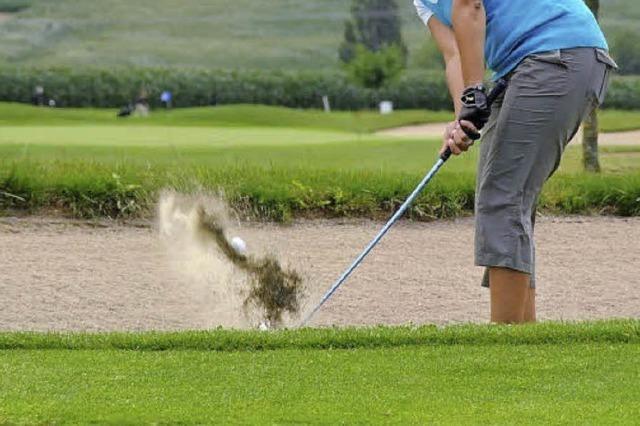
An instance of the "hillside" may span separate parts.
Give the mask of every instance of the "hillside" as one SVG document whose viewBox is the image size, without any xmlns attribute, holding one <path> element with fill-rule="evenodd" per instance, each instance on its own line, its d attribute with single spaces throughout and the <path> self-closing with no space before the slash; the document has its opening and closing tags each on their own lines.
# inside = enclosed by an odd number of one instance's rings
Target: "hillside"
<svg viewBox="0 0 640 426">
<path fill-rule="evenodd" d="M 197 0 L 181 0 L 178 7 L 174 0 L 55 0 L 0 0 L 0 11 L 5 11 L 0 18 L 0 64 L 49 65 L 124 65 L 195 66 L 221 68 L 304 69 L 333 68 L 337 66 L 336 51 L 342 37 L 343 22 L 348 17 L 350 1 L 346 0 L 325 0 L 313 2 L 297 0 L 271 0 L 264 2 L 249 0 L 212 0 L 205 2 Z M 602 15 L 605 28 L 609 31 L 618 31 L 625 28 L 640 32 L 640 3 L 635 0 L 602 0 Z M 405 36 L 411 52 L 417 52 L 424 41 L 424 28 L 415 15 L 411 0 L 401 0 Z"/>
</svg>

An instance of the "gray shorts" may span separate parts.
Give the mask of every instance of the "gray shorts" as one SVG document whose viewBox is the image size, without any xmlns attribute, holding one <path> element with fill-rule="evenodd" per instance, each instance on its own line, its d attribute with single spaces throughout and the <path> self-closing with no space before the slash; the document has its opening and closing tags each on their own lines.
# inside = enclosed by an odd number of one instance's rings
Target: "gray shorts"
<svg viewBox="0 0 640 426">
<path fill-rule="evenodd" d="M 476 207 L 475 261 L 478 266 L 507 268 L 531 275 L 531 286 L 535 289 L 535 259 L 534 232 L 536 203 L 544 183 L 558 168 L 565 147 L 577 131 L 584 117 L 595 107 L 601 104 L 606 94 L 610 71 L 617 66 L 605 51 L 592 48 L 565 49 L 530 55 L 508 76 L 509 84 L 505 94 L 495 103 L 481 143 L 477 178 Z M 482 283 L 489 287 L 488 269 Z"/>
</svg>

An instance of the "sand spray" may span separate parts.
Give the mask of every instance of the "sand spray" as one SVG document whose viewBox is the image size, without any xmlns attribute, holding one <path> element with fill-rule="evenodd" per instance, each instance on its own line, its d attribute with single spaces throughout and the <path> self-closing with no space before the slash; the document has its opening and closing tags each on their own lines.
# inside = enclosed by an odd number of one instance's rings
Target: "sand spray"
<svg viewBox="0 0 640 426">
<path fill-rule="evenodd" d="M 277 258 L 270 254 L 260 258 L 251 254 L 237 251 L 231 243 L 231 235 L 226 235 L 230 224 L 227 206 L 220 197 L 183 195 L 172 192 L 164 192 L 158 206 L 158 229 L 167 246 L 172 262 L 189 283 L 194 291 L 201 292 L 204 299 L 210 299 L 212 325 L 244 328 L 248 327 L 277 328 L 296 321 L 305 292 L 302 277 L 295 271 L 283 268 Z"/>
</svg>

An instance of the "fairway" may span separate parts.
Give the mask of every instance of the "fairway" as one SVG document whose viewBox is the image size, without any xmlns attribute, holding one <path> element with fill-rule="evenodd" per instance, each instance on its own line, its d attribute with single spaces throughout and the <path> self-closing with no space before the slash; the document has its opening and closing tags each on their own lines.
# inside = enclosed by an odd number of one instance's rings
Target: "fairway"
<svg viewBox="0 0 640 426">
<path fill-rule="evenodd" d="M 376 111 L 335 111 L 327 114 L 323 111 L 310 109 L 306 110 L 260 105 L 240 105 L 188 108 L 169 110 L 157 110 L 147 117 L 134 116 L 126 118 L 116 118 L 117 111 L 105 109 L 65 109 L 35 108 L 27 105 L 11 103 L 0 103 L 0 124 L 8 126 L 93 126 L 98 125 L 121 126 L 176 126 L 183 127 L 282 128 L 309 129 L 350 132 L 351 133 L 370 133 L 378 130 L 419 123 L 442 123 L 451 119 L 451 111 L 406 110 L 398 111 L 388 115 L 382 115 Z M 624 122 L 633 128 L 640 128 L 640 114 L 627 113 Z M 604 125 L 608 127 L 610 120 L 606 117 L 614 117 L 613 113 L 605 115 Z"/>
<path fill-rule="evenodd" d="M 120 148 L 124 146 L 149 148 L 156 147 L 182 147 L 229 148 L 247 146 L 299 146 L 339 142 L 357 139 L 356 135 L 344 132 L 320 131 L 301 129 L 251 128 L 200 128 L 151 126 L 147 127 L 135 126 L 89 126 L 67 127 L 60 126 L 52 127 L 15 127 L 5 126 L 0 135 L 0 145 L 14 144 L 69 147 L 81 145 L 90 148 L 103 146 Z"/>
<path fill-rule="evenodd" d="M 281 332 L 272 334 L 220 332 L 194 334 L 106 336 L 98 340 L 84 337 L 0 335 L 5 350 L 0 351 L 0 387 L 0 421 L 23 423 L 212 423 L 431 423 L 448 424 L 633 423 L 640 413 L 639 365 L 638 325 L 635 321 L 576 325 L 548 324 L 511 330 L 506 328 L 466 327 L 437 330 L 432 328 Z M 134 350 L 137 342 L 175 342 L 163 351 L 100 349 L 99 343 L 119 342 Z M 248 343 L 244 350 L 224 349 L 213 353 L 200 344 L 219 339 Z M 11 341 L 14 347 L 21 342 L 35 342 L 31 350 L 8 350 Z M 279 349 L 259 350 L 260 341 L 263 347 L 279 342 Z M 53 348 L 67 340 L 70 350 Z M 312 342 L 335 344 L 335 348 L 317 346 Z M 79 349 L 71 349 L 75 340 Z"/>
<path fill-rule="evenodd" d="M 286 128 L 336 131 L 363 134 L 415 124 L 444 123 L 451 121 L 452 111 L 400 110 L 392 114 L 382 115 L 376 111 L 334 111 L 330 113 L 312 109 L 305 110 L 261 105 L 227 105 L 212 107 L 202 107 L 155 111 L 148 117 L 135 116 L 124 119 L 117 119 L 115 110 L 86 108 L 82 109 L 69 108 L 61 109 L 37 108 L 27 105 L 12 103 L 0 103 L 0 124 L 7 127 L 24 126 L 33 127 L 56 126 L 94 126 L 98 125 L 119 126 L 144 126 L 230 128 L 239 129 L 244 127 L 255 128 Z M 640 130 L 640 111 L 603 110 L 600 114 L 600 129 L 604 133 Z"/>
</svg>

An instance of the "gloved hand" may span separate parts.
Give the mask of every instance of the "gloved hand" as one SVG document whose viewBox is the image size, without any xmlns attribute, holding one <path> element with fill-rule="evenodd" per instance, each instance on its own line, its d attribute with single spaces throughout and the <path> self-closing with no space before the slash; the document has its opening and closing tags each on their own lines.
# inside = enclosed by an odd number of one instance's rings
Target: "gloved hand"
<svg viewBox="0 0 640 426">
<path fill-rule="evenodd" d="M 459 117 L 458 116 L 459 121 L 465 120 L 470 122 L 475 126 L 477 130 L 481 130 L 485 126 L 489 119 L 491 113 L 491 109 L 488 103 L 486 90 L 483 85 L 469 87 L 464 90 L 462 98 L 463 107 Z M 480 135 L 475 132 L 467 133 L 473 139 L 478 139 Z"/>
</svg>

